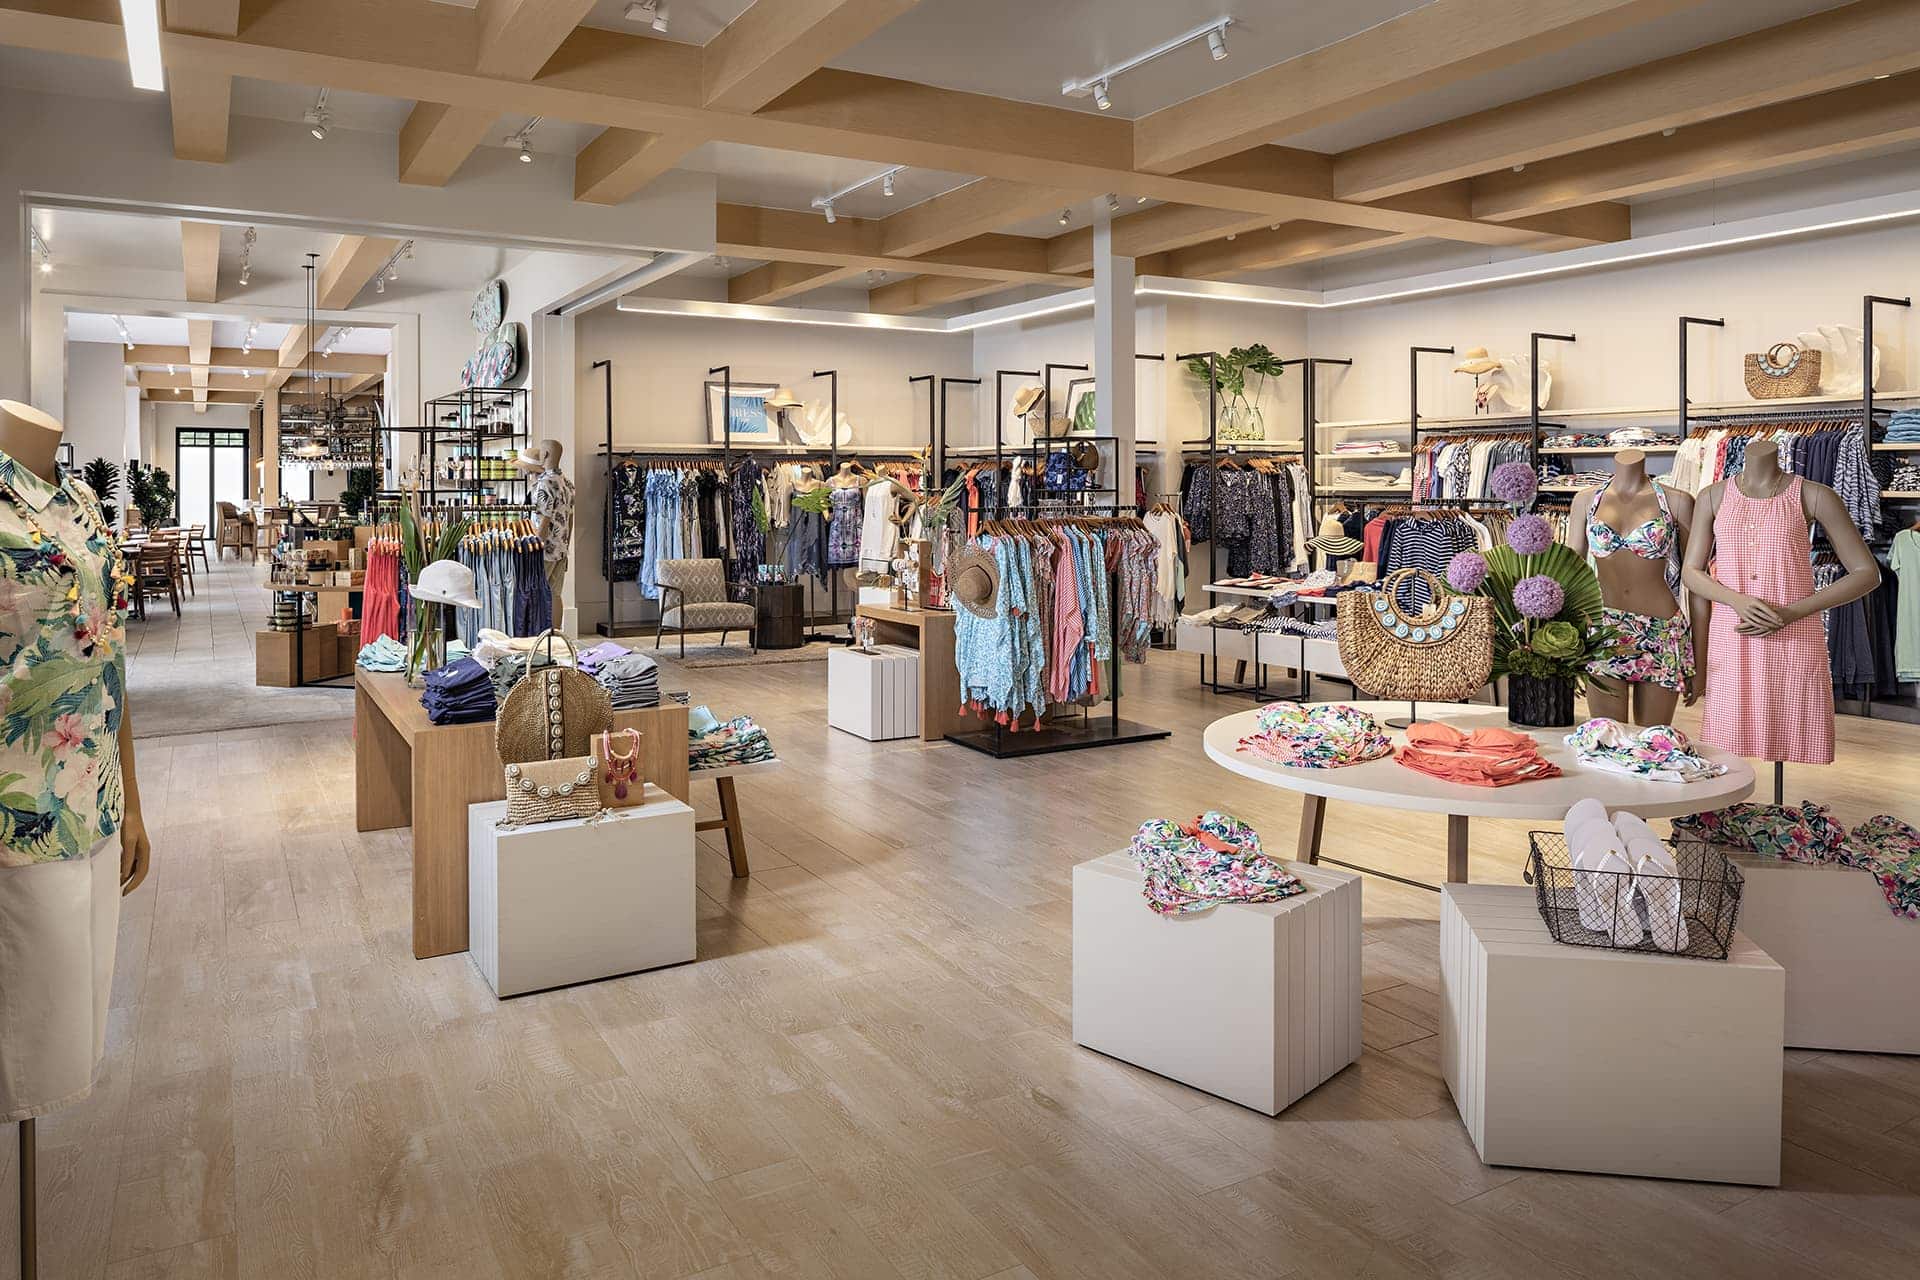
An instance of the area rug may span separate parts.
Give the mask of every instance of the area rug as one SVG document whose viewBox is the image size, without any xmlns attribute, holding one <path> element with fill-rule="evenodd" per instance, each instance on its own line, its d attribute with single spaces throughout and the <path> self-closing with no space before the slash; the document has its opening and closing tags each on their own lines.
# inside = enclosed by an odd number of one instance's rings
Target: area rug
<svg viewBox="0 0 1920 1280">
<path fill-rule="evenodd" d="M 828 653 L 834 646 L 824 643 L 814 643 L 797 649 L 751 651 L 747 647 L 730 645 L 689 645 L 684 658 L 679 657 L 677 647 L 664 647 L 657 653 L 649 647 L 637 650 L 663 663 L 693 669 L 782 664 L 824 662 Z"/>
</svg>

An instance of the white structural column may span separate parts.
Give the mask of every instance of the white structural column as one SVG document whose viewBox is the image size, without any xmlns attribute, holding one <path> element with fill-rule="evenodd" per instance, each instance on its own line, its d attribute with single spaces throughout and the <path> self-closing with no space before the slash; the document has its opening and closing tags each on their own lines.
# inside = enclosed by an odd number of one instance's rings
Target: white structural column
<svg viewBox="0 0 1920 1280">
<path fill-rule="evenodd" d="M 0 399 L 30 400 L 29 340 L 32 276 L 28 229 L 28 210 L 23 201 L 14 207 L 0 234 Z M 5 155 L 6 145 L 0 142 L 0 156 Z"/>
<path fill-rule="evenodd" d="M 1116 437 L 1113 487 L 1120 492 L 1112 495 L 1117 511 L 1131 498 L 1136 434 L 1135 357 L 1136 353 L 1135 260 L 1114 253 L 1112 220 L 1103 210 L 1094 226 L 1094 365 L 1096 400 L 1096 433 Z"/>
</svg>

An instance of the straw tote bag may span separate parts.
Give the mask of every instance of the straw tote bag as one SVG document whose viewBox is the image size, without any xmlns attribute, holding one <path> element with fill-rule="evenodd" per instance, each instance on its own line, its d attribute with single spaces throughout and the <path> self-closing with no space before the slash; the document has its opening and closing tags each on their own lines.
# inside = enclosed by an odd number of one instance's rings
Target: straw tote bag
<svg viewBox="0 0 1920 1280">
<path fill-rule="evenodd" d="M 1351 590 L 1340 595 L 1337 604 L 1338 650 L 1347 674 L 1360 689 L 1377 698 L 1439 702 L 1464 700 L 1488 682 L 1493 660 L 1493 620 L 1490 601 L 1482 597 L 1451 595 L 1437 576 L 1423 569 L 1408 568 L 1386 575 L 1378 590 Z M 1420 612 L 1408 611 L 1397 600 L 1400 588 L 1418 577 L 1427 580 L 1432 602 Z"/>
<path fill-rule="evenodd" d="M 1822 370 L 1822 357 L 1820 351 L 1807 349 L 1789 341 L 1773 345 L 1766 353 L 1746 355 L 1744 366 L 1744 385 L 1750 396 L 1757 399 L 1801 398 L 1818 394 Z"/>
<path fill-rule="evenodd" d="M 592 753 L 594 737 L 611 729 L 613 717 L 610 695 L 591 677 L 568 665 L 531 668 L 525 676 L 511 688 L 499 709 L 496 727 L 496 749 L 503 764 L 583 757 Z M 550 630 L 537 639 L 536 644 L 545 643 L 550 656 L 552 640 L 566 641 Z"/>
</svg>

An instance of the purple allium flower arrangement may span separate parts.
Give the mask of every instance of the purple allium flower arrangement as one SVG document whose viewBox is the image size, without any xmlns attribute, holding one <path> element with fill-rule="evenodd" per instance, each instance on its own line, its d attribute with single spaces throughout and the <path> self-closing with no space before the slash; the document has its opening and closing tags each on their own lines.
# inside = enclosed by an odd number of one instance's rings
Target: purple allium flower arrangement
<svg viewBox="0 0 1920 1280">
<path fill-rule="evenodd" d="M 1538 491 L 1538 479 L 1531 465 L 1523 462 L 1511 461 L 1500 465 L 1493 470 L 1490 480 L 1490 490 L 1497 499 L 1516 507 L 1524 506 L 1533 500 Z"/>
<path fill-rule="evenodd" d="M 1515 608 L 1524 616 L 1535 621 L 1550 619 L 1557 615 L 1565 601 L 1564 589 L 1554 578 L 1544 575 L 1536 575 L 1519 580 L 1514 586 L 1512 595 Z"/>
<path fill-rule="evenodd" d="M 1517 516 L 1510 524 L 1506 534 L 1506 543 L 1517 553 L 1526 557 L 1543 554 L 1554 541 L 1552 528 L 1544 518 L 1533 514 Z"/>
<path fill-rule="evenodd" d="M 1449 585 L 1462 594 L 1477 593 L 1487 577 L 1489 569 L 1486 559 L 1477 552 L 1464 551 L 1455 555 L 1448 564 L 1446 575 Z"/>
</svg>

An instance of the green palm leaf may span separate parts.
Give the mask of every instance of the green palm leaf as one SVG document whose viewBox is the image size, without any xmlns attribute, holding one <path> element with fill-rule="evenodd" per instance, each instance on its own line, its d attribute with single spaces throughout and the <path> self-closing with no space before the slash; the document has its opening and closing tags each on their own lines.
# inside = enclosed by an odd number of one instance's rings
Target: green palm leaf
<svg viewBox="0 0 1920 1280">
<path fill-rule="evenodd" d="M 1586 560 L 1561 543 L 1554 543 L 1543 553 L 1525 558 L 1503 544 L 1485 554 L 1489 570 L 1487 584 L 1482 593 L 1492 597 L 1500 621 L 1509 627 L 1521 619 L 1511 604 L 1514 585 L 1523 578 L 1544 574 L 1553 579 L 1564 589 L 1565 601 L 1557 617 L 1574 623 L 1584 631 L 1598 625 L 1602 617 L 1603 602 L 1597 576 Z"/>
</svg>

